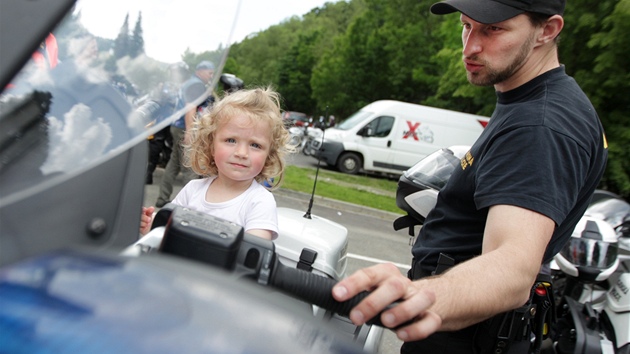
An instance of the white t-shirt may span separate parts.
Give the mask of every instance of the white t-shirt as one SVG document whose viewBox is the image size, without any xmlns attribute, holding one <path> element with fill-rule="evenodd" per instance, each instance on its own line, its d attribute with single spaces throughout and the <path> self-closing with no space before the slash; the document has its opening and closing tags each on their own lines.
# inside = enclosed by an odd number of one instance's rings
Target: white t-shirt
<svg viewBox="0 0 630 354">
<path fill-rule="evenodd" d="M 278 222 L 276 201 L 272 193 L 254 180 L 249 188 L 240 195 L 235 198 L 225 202 L 217 203 L 211 203 L 205 200 L 206 193 L 211 183 L 217 177 L 211 177 L 207 178 L 192 180 L 185 185 L 172 202 L 172 203 L 215 216 L 235 223 L 243 227 L 245 231 L 255 229 L 271 230 L 272 234 L 272 239 L 276 239 L 278 235 Z"/>
</svg>

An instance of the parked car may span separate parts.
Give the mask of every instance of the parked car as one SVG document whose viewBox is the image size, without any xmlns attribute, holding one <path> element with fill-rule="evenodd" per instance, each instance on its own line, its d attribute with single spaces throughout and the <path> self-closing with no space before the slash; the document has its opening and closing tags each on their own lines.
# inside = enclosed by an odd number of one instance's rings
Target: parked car
<svg viewBox="0 0 630 354">
<path fill-rule="evenodd" d="M 283 113 L 283 118 L 286 123 L 287 126 L 296 126 L 301 127 L 306 125 L 306 126 L 310 125 L 310 119 L 305 113 L 293 111 L 286 111 L 284 112 Z"/>
</svg>

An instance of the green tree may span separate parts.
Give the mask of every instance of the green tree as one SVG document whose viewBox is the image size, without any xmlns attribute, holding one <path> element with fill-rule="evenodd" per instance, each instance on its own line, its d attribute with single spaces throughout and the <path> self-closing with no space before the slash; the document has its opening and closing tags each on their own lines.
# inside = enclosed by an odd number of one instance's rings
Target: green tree
<svg viewBox="0 0 630 354">
<path fill-rule="evenodd" d="M 344 33 L 335 39 L 332 49 L 323 55 L 314 72 L 311 81 L 313 89 L 313 94 L 319 105 L 330 107 L 330 111 L 341 117 L 346 117 L 362 106 L 377 99 L 383 98 L 385 93 L 391 90 L 388 81 L 388 72 L 387 68 L 389 60 L 386 48 L 387 40 L 379 31 L 385 21 L 381 14 L 387 9 L 387 0 L 366 0 L 364 9 L 357 14 Z"/>
<path fill-rule="evenodd" d="M 318 62 L 332 49 L 331 44 L 337 36 L 344 33 L 348 25 L 363 6 L 363 0 L 355 0 L 350 2 L 342 1 L 335 3 L 327 3 L 323 6 L 312 10 L 301 18 L 295 16 L 262 32 L 256 33 L 231 47 L 229 57 L 237 63 L 238 71 L 234 73 L 245 81 L 246 86 L 272 85 L 284 96 L 285 109 L 301 111 L 313 114 L 319 108 L 325 107 L 326 103 L 314 104 L 319 101 L 312 93 L 312 78 Z M 298 99 L 296 89 L 305 96 Z M 304 66 L 310 61 L 312 67 L 309 69 Z M 291 73 L 289 67 L 293 68 L 299 72 Z"/>
<path fill-rule="evenodd" d="M 334 41 L 334 49 L 321 58 L 312 80 L 313 90 L 319 104 L 329 104 L 334 112 L 340 112 L 341 117 L 346 116 L 362 106 L 378 99 L 393 99 L 416 103 L 420 103 L 432 95 L 438 82 L 439 64 L 430 60 L 431 56 L 440 49 L 441 42 L 437 41 L 433 30 L 438 22 L 437 18 L 428 14 L 429 1 L 391 0 L 365 0 L 365 9 L 352 21 L 344 35 Z"/>
<path fill-rule="evenodd" d="M 129 14 L 127 14 L 125 18 L 124 22 L 114 42 L 114 58 L 119 59 L 129 54 L 129 41 L 130 43 L 129 34 Z"/>
<path fill-rule="evenodd" d="M 313 47 L 317 42 L 320 32 L 313 32 L 307 35 L 301 35 L 296 44 L 280 59 L 279 64 L 277 90 L 283 94 L 284 103 L 288 110 L 297 110 L 293 107 L 299 107 L 299 110 L 311 113 L 316 110 L 316 104 L 312 97 L 312 91 L 310 83 L 312 72 L 316 59 L 313 53 Z"/>
<path fill-rule="evenodd" d="M 351 86 L 346 74 L 351 69 L 346 66 L 346 62 L 342 60 L 340 53 L 340 49 L 347 46 L 345 37 L 339 37 L 334 40 L 334 49 L 323 54 L 321 58 L 314 68 L 312 77 L 310 82 L 313 94 L 317 101 L 327 105 L 334 114 L 339 117 L 345 117 L 353 112 L 355 108 L 354 104 L 348 107 L 347 102 L 351 102 L 353 96 L 349 90 Z"/>
<path fill-rule="evenodd" d="M 233 45 L 230 51 L 230 68 L 249 85 L 275 85 L 292 109 L 312 113 L 330 107 L 330 113 L 342 119 L 366 104 L 379 99 L 394 99 L 489 116 L 497 103 L 493 87 L 477 87 L 468 83 L 462 63 L 461 27 L 458 14 L 439 16 L 431 15 L 428 8 L 435 0 L 351 0 L 325 4 L 300 17 L 294 17 Z M 630 194 L 630 131 L 627 117 L 630 58 L 626 53 L 626 36 L 630 29 L 630 0 L 604 0 L 597 2 L 585 0 L 573 0 L 567 3 L 564 29 L 559 43 L 560 59 L 568 74 L 573 76 L 593 103 L 606 130 L 609 144 L 608 168 L 600 186 L 628 198 Z"/>
<path fill-rule="evenodd" d="M 137 20 L 131 37 L 128 44 L 129 46 L 128 53 L 131 58 L 135 58 L 140 55 L 145 53 L 144 44 L 142 24 L 142 12 L 139 12 Z"/>
<path fill-rule="evenodd" d="M 630 79 L 630 59 L 627 54 L 627 35 L 630 31 L 630 0 L 611 0 L 592 3 L 584 0 L 576 0 L 567 4 L 566 25 L 560 44 L 562 61 L 566 66 L 569 73 L 573 74 L 593 103 L 605 128 L 609 145 L 609 156 L 607 170 L 601 186 L 619 194 L 630 199 L 630 132 L 627 115 L 630 110 L 630 103 L 627 98 Z"/>
<path fill-rule="evenodd" d="M 240 72 L 239 65 L 234 58 L 228 57 L 224 66 L 223 71 L 223 72 L 232 74 Z"/>
<path fill-rule="evenodd" d="M 233 45 L 230 50 L 230 55 L 239 65 L 240 72 L 235 74 L 243 79 L 247 85 L 253 85 L 257 86 L 272 85 L 276 86 L 279 80 L 279 69 L 281 66 L 280 61 L 293 45 L 297 41 L 300 21 L 295 17 L 286 21 L 281 25 L 272 26 L 265 31 L 254 34 L 244 40 L 240 43 Z"/>
</svg>

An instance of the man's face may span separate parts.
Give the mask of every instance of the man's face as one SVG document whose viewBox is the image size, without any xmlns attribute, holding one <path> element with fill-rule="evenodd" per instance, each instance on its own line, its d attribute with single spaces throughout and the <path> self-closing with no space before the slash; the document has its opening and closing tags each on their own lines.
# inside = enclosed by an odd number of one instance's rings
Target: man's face
<svg viewBox="0 0 630 354">
<path fill-rule="evenodd" d="M 213 76 L 214 72 L 214 70 L 208 69 L 203 69 L 198 71 L 198 76 L 206 83 L 210 82 Z"/>
<path fill-rule="evenodd" d="M 520 72 L 528 69 L 528 61 L 534 48 L 536 29 L 531 23 L 528 17 L 523 14 L 502 22 L 494 24 L 484 24 L 477 22 L 462 14 L 461 14 L 463 50 L 463 61 L 466 69 L 468 81 L 474 85 L 483 86 L 493 85 L 501 91 L 501 87 L 513 88 L 519 85 L 511 85 L 518 80 Z"/>
</svg>

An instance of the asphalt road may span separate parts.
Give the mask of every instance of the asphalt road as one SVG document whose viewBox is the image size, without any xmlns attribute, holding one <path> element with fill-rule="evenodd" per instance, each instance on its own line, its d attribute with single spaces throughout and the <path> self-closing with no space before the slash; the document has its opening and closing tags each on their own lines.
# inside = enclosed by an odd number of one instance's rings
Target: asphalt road
<svg viewBox="0 0 630 354">
<path fill-rule="evenodd" d="M 348 229 L 349 240 L 348 251 L 348 266 L 347 273 L 350 274 L 358 269 L 382 262 L 390 262 L 396 264 L 405 275 L 411 259 L 409 237 L 406 230 L 398 231 L 393 230 L 392 223 L 398 215 L 373 209 L 323 198 L 315 196 L 313 200 L 311 214 L 326 218 L 342 225 Z M 311 195 L 300 193 L 280 189 L 274 192 L 276 200 L 278 206 L 307 211 Z M 385 330 L 378 353 L 387 354 L 399 353 L 401 343 L 391 331 Z M 156 199 L 163 170 L 158 168 L 154 174 L 154 184 L 145 186 L 145 205 L 154 205 Z M 306 167 L 317 167 L 317 159 L 300 154 L 288 157 L 288 163 Z M 174 186 L 173 197 L 182 188 L 181 182 Z"/>
<path fill-rule="evenodd" d="M 294 165 L 302 167 L 313 167 L 313 168 L 317 167 L 318 162 L 316 158 L 309 156 L 307 156 L 301 153 L 294 153 L 296 154 L 288 155 L 287 160 L 288 164 Z M 320 167 L 328 168 L 324 162 L 320 163 Z"/>
</svg>

